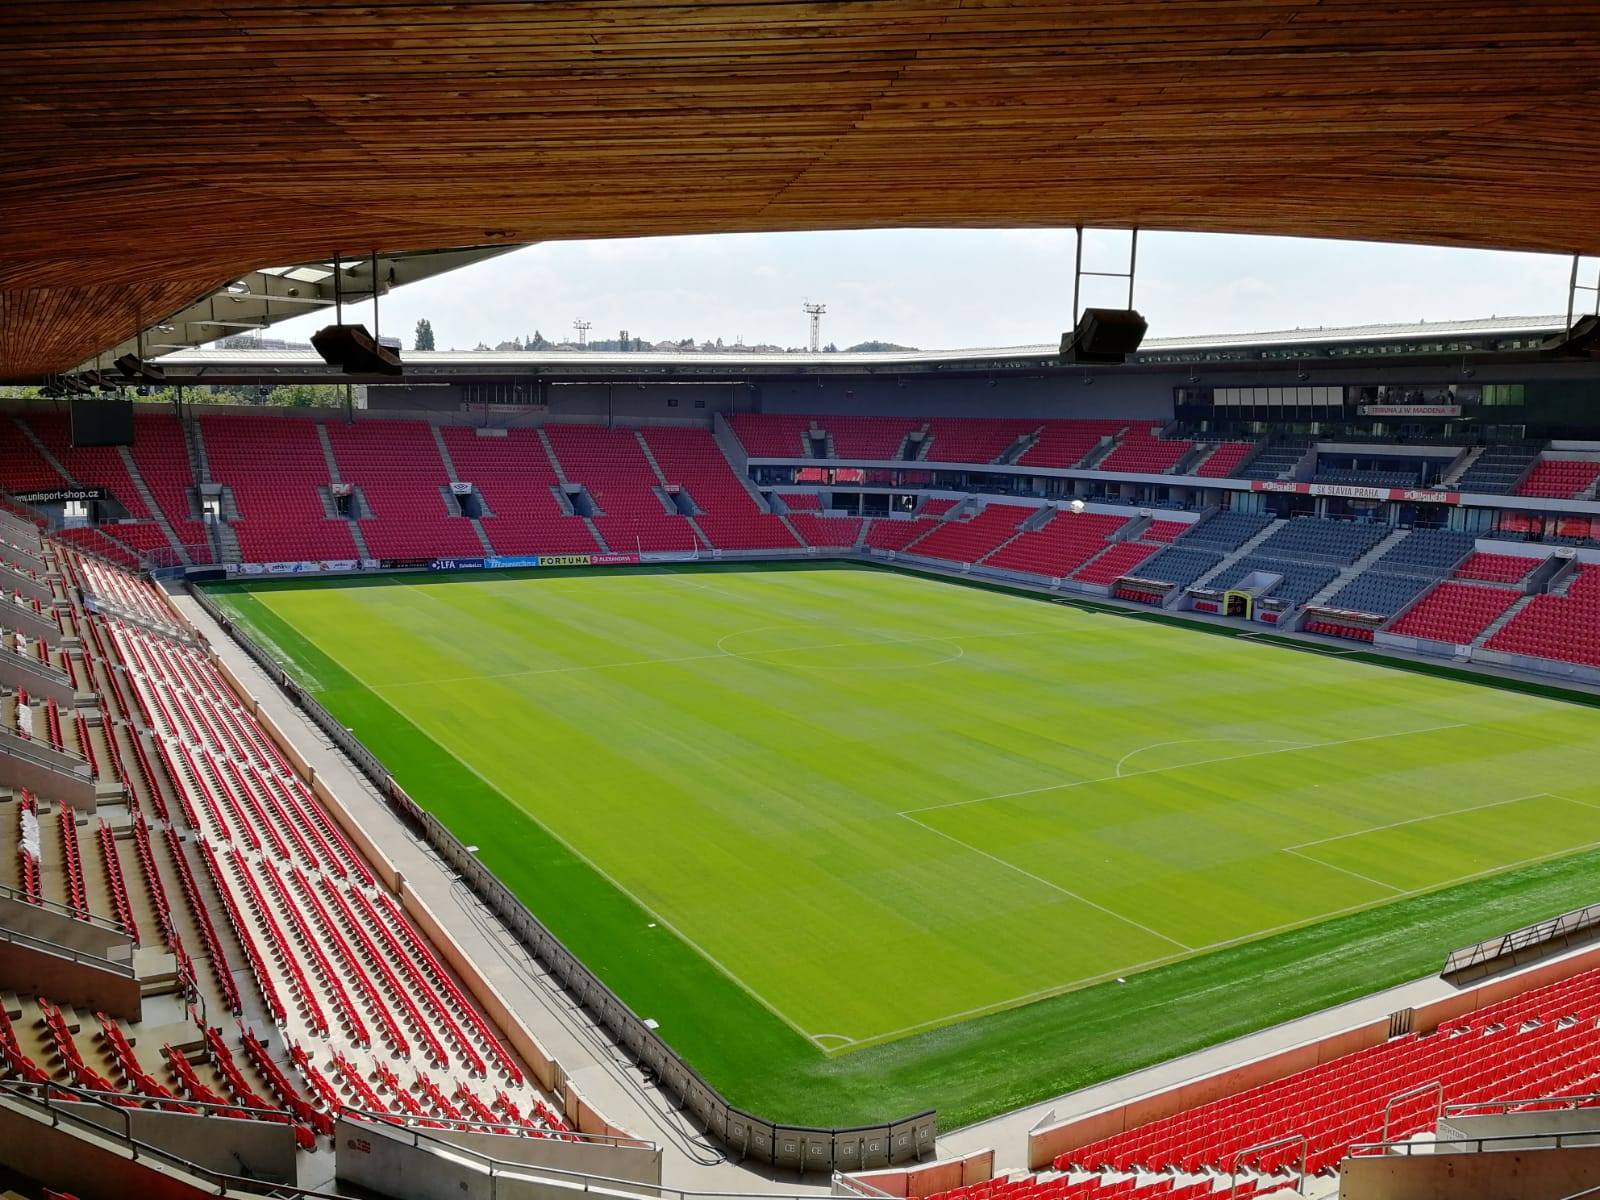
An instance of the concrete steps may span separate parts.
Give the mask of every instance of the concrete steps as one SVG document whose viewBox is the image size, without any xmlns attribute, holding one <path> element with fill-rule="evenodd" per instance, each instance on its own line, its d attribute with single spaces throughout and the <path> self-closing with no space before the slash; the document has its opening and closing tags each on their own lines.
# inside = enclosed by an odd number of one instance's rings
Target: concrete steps
<svg viewBox="0 0 1600 1200">
<path fill-rule="evenodd" d="M 1343 570 L 1325 587 L 1309 599 L 1303 607 L 1315 606 L 1323 603 L 1379 560 L 1390 549 L 1406 536 L 1411 531 L 1395 529 L 1367 553 Z"/>
<path fill-rule="evenodd" d="M 144 480 L 128 446 L 117 446 L 117 450 L 136 492 L 162 532 L 178 561 L 186 565 L 191 563 L 191 559 Z"/>
<path fill-rule="evenodd" d="M 1233 552 L 1225 554 L 1217 566 L 1195 581 L 1190 587 L 1204 587 L 1209 585 L 1210 581 L 1235 563 L 1252 553 L 1282 527 L 1288 524 L 1286 520 L 1280 518 L 1275 520 Z"/>
<path fill-rule="evenodd" d="M 1471 644 L 1474 649 L 1481 648 L 1533 601 L 1534 595 L 1523 595 L 1473 640 Z"/>
</svg>

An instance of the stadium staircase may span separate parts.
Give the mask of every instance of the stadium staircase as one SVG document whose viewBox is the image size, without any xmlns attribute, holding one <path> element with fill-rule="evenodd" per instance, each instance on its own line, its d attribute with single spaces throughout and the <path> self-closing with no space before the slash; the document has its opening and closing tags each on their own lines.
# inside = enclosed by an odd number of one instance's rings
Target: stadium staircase
<svg viewBox="0 0 1600 1200">
<path fill-rule="evenodd" d="M 1221 575 L 1236 563 L 1252 554 L 1261 545 L 1289 523 L 1286 519 L 1279 518 L 1272 521 L 1252 537 L 1232 551 L 1225 554 L 1216 566 L 1197 579 L 1189 587 L 1206 588 L 1212 579 Z M 1174 589 L 1168 605 L 1178 602 L 1184 589 Z"/>
<path fill-rule="evenodd" d="M 440 458 L 445 468 L 449 481 L 453 484 L 461 482 L 453 459 L 440 427 L 430 423 L 429 427 Z M 495 555 L 496 551 L 479 517 L 472 517 L 470 523 L 485 555 L 491 557 Z"/>
<path fill-rule="evenodd" d="M 57 485 L 64 484 L 72 486 L 79 486 L 79 482 L 72 477 L 65 467 L 54 455 L 49 448 L 28 423 L 20 419 L 14 419 L 15 424 L 40 458 L 48 465 L 58 478 L 50 482 Z"/>
<path fill-rule="evenodd" d="M 1444 488 L 1454 488 L 1465 474 L 1475 465 L 1484 452 L 1484 446 L 1475 446 L 1468 449 L 1446 472 L 1439 480 L 1439 485 Z"/>
<path fill-rule="evenodd" d="M 1292 628 L 1303 614 L 1303 608 L 1322 605 L 1346 586 L 1369 569 L 1397 545 L 1408 537 L 1411 530 L 1396 528 L 1353 563 L 1346 567 L 1324 587 L 1311 597 L 1297 614 L 1294 622 L 1284 622 L 1284 628 Z"/>
<path fill-rule="evenodd" d="M 158 528 L 179 562 L 185 565 L 192 565 L 193 561 L 187 549 L 178 537 L 145 480 L 129 447 L 119 445 L 116 449 L 122 459 L 128 478 L 141 502 Z"/>
<path fill-rule="evenodd" d="M 360 521 L 342 517 L 334 506 L 331 486 L 318 489 L 325 516 L 330 520 L 346 520 L 358 557 L 365 559 L 372 557 L 362 532 Z M 338 463 L 329 437 L 327 423 L 316 422 L 315 427 L 328 474 L 330 485 L 338 485 L 345 482 L 340 475 Z M 351 505 L 358 504 L 357 496 L 360 490 L 356 489 L 352 492 Z"/>
<path fill-rule="evenodd" d="M 679 504 L 673 505 L 685 518 L 699 545 L 704 548 L 712 547 L 712 543 L 696 519 L 700 510 L 691 492 L 684 488 L 679 493 Z M 664 504 L 672 504 L 669 481 L 644 434 L 637 430 L 633 432 L 643 455 L 659 483 L 659 492 Z M 763 512 L 769 510 L 765 499 L 756 491 L 745 473 L 735 470 L 735 474 L 742 480 Z M 784 525 L 794 532 L 786 520 Z M 718 444 L 725 456 L 727 451 Z"/>
</svg>

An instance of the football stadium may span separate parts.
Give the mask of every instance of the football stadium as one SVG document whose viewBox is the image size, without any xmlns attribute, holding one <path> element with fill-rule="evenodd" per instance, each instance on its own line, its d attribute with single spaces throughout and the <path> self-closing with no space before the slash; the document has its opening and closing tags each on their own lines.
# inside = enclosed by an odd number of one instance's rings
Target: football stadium
<svg viewBox="0 0 1600 1200">
<path fill-rule="evenodd" d="M 1585 5 L 851 3 L 19 4 L 5 11 L 0 262 L 0 1197 L 607 1197 L 613 1200 L 1236 1200 L 1566 1200 L 1600 1194 L 1600 238 L 1593 205 L 1600 23 Z M 408 350 L 383 331 L 389 294 L 534 243 L 683 234 L 1028 226 L 1128 231 L 1126 262 L 1110 273 L 1075 264 L 1032 346 L 829 351 L 811 350 L 705 350 L 575 345 Z M 1136 311 L 1144 229 L 1293 236 L 1561 254 L 1566 285 L 1539 315 L 1171 336 Z M 311 314 L 310 346 L 234 336 Z M 338 397 L 300 408 L 239 401 L 286 387 Z M 1080 286 L 1111 274 L 1126 307 L 1082 305 Z"/>
</svg>

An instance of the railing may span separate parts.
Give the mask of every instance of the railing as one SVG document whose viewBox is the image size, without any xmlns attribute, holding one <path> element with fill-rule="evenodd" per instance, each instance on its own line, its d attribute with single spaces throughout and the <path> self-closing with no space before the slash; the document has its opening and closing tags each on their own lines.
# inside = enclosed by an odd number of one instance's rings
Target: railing
<svg viewBox="0 0 1600 1200">
<path fill-rule="evenodd" d="M 1393 1106 L 1400 1101 L 1432 1092 L 1437 1092 L 1437 1101 L 1435 1107 L 1434 1118 L 1436 1122 L 1442 1110 L 1444 1092 L 1442 1082 L 1436 1080 L 1420 1084 L 1405 1090 L 1390 1097 L 1384 1106 L 1381 1140 L 1387 1142 L 1389 1137 L 1391 1114 Z"/>
<path fill-rule="evenodd" d="M 403 1141 L 415 1148 L 439 1153 L 455 1160 L 462 1160 L 484 1171 L 491 1181 L 491 1195 L 494 1180 L 503 1177 L 536 1177 L 566 1190 L 587 1195 L 616 1197 L 625 1200 L 647 1197 L 651 1200 L 816 1200 L 815 1194 L 772 1192 L 724 1192 L 692 1191 L 654 1183 L 643 1183 L 572 1171 L 540 1164 L 520 1163 L 497 1159 L 476 1149 L 433 1136 L 421 1129 L 401 1127 L 390 1115 L 346 1111 L 340 1117 L 371 1129 L 380 1136 Z M 874 1188 L 859 1193 L 868 1197 L 884 1195 Z"/>
<path fill-rule="evenodd" d="M 135 973 L 131 962 L 123 963 L 90 952 L 26 934 L 13 929 L 0 928 L 0 941 L 30 948 L 78 963 L 109 971 L 128 978 L 133 978 Z"/>
<path fill-rule="evenodd" d="M 118 1142 L 130 1162 L 157 1164 L 179 1172 L 204 1185 L 216 1196 L 245 1195 L 268 1196 L 285 1200 L 344 1200 L 333 1193 L 225 1174 L 204 1167 L 132 1134 L 132 1113 L 145 1106 L 109 1102 L 100 1093 L 61 1083 L 40 1084 L 16 1080 L 0 1080 L 0 1097 L 33 1109 L 37 1118 L 48 1121 L 51 1128 L 66 1127 Z M 60 1106 L 64 1104 L 90 1105 L 116 1117 L 122 1123 L 121 1131 Z M 198 1109 L 215 1107 L 185 1100 L 184 1104 Z M 130 1100 L 137 1098 L 119 1094 L 119 1099 Z"/>
<path fill-rule="evenodd" d="M 1356 1144 L 1349 1147 L 1348 1156 L 1365 1158 L 1382 1156 L 1411 1157 L 1420 1155 L 1433 1156 L 1445 1153 L 1487 1153 L 1536 1149 L 1564 1149 L 1600 1146 L 1600 1118 L 1592 1129 L 1470 1136 L 1452 1134 L 1438 1137 L 1431 1141 L 1419 1142 L 1410 1140 Z"/>
<path fill-rule="evenodd" d="M 378 759 L 349 730 L 294 681 L 285 668 L 228 618 L 204 591 L 189 584 L 188 591 L 200 606 L 364 773 L 387 803 L 408 821 L 514 935 L 585 1008 L 591 1017 L 714 1137 L 739 1157 L 804 1170 L 854 1169 L 919 1160 L 933 1149 L 937 1121 L 934 1109 L 873 1125 L 834 1129 L 780 1123 L 735 1108 L 550 931 L 510 889 L 429 812 L 411 800 Z"/>
<path fill-rule="evenodd" d="M 11 885 L 0 883 L 0 899 L 7 899 L 49 912 L 71 920 L 78 925 L 86 925 L 106 931 L 122 942 L 131 945 L 132 941 L 125 929 L 118 923 L 92 913 L 84 913 L 46 897 L 33 898 Z"/>
<path fill-rule="evenodd" d="M 1447 978 L 1536 947 L 1548 946 L 1551 950 L 1564 949 L 1580 934 L 1586 942 L 1600 934 L 1600 904 L 1591 904 L 1549 919 L 1523 927 L 1473 945 L 1452 951 L 1447 957 L 1441 976 Z"/>
<path fill-rule="evenodd" d="M 1234 1154 L 1230 1174 L 1229 1200 L 1233 1200 L 1238 1191 L 1240 1166 L 1250 1155 L 1257 1155 L 1264 1151 L 1288 1145 L 1299 1145 L 1300 1152 L 1298 1178 L 1303 1182 L 1306 1176 L 1306 1168 L 1309 1155 L 1309 1143 L 1307 1135 L 1296 1133 L 1281 1136 L 1246 1148 Z"/>
</svg>

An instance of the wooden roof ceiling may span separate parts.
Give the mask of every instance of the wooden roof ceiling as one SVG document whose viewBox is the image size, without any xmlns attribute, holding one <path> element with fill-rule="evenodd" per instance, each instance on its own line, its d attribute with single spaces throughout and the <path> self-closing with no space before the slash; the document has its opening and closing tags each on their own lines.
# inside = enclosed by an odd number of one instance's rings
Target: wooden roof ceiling
<svg viewBox="0 0 1600 1200">
<path fill-rule="evenodd" d="M 1600 4 L 1402 0 L 1140 0 L 803 0 L 408 3 L 385 0 L 57 0 L 14 0 L 0 12 L 0 377 L 64 369 L 245 270 L 345 252 L 641 234 L 887 226 L 1110 225 L 1397 240 L 1562 251 L 1600 251 Z"/>
</svg>

